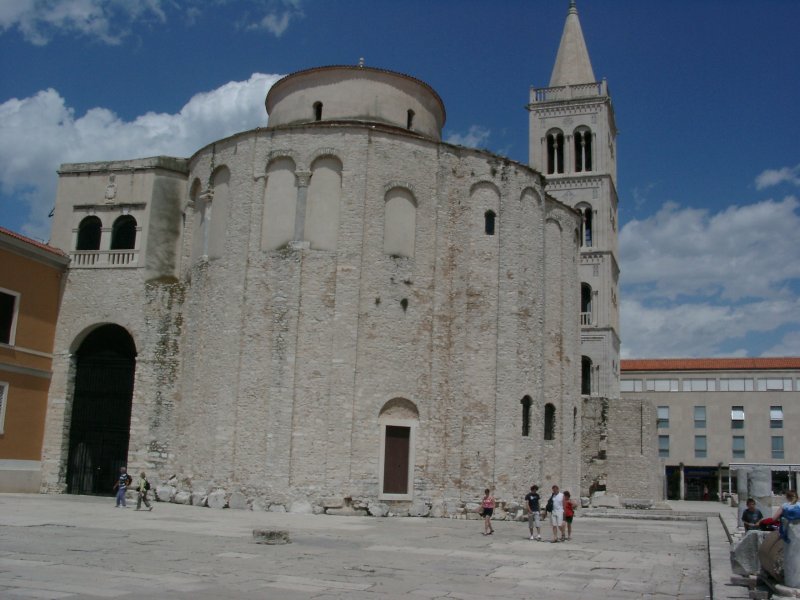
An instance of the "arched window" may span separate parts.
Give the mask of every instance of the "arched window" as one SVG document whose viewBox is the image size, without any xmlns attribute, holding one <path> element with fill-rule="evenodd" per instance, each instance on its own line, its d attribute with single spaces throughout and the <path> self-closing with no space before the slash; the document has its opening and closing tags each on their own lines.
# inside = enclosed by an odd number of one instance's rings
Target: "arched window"
<svg viewBox="0 0 800 600">
<path fill-rule="evenodd" d="M 123 215 L 116 219 L 112 227 L 111 250 L 115 250 L 134 249 L 136 241 L 136 231 L 137 223 L 134 217 L 127 215 Z"/>
<path fill-rule="evenodd" d="M 557 130 L 547 134 L 547 174 L 564 173 L 564 134 Z"/>
<path fill-rule="evenodd" d="M 592 375 L 592 360 L 586 356 L 581 356 L 581 395 L 591 395 L 592 391 L 592 381 L 591 383 Z"/>
<path fill-rule="evenodd" d="M 404 188 L 396 187 L 389 190 L 385 195 L 384 230 L 384 253 L 396 257 L 413 257 L 415 249 L 416 213 L 417 203 L 412 193 Z"/>
<path fill-rule="evenodd" d="M 574 442 L 577 438 L 577 407 L 573 407 L 573 440 Z"/>
<path fill-rule="evenodd" d="M 556 410 L 554 405 L 550 403 L 545 404 L 544 417 L 544 440 L 555 440 L 555 422 Z"/>
<path fill-rule="evenodd" d="M 591 286 L 586 283 L 581 283 L 581 312 L 580 317 L 582 326 L 592 325 L 592 302 L 593 292 Z"/>
<path fill-rule="evenodd" d="M 409 109 L 407 112 L 407 129 L 412 129 L 415 113 L 413 110 Z"/>
<path fill-rule="evenodd" d="M 592 171 L 592 134 L 590 130 L 584 127 L 579 129 L 574 132 L 575 172 Z"/>
<path fill-rule="evenodd" d="M 323 106 L 321 102 L 318 101 L 313 104 L 314 114 L 315 121 L 321 121 L 322 119 L 322 110 Z"/>
<path fill-rule="evenodd" d="M 526 395 L 521 399 L 522 411 L 522 436 L 528 437 L 530 433 L 530 428 L 532 399 Z"/>
<path fill-rule="evenodd" d="M 318 250 L 335 251 L 339 232 L 339 215 L 341 196 L 343 166 L 337 157 L 324 155 L 315 160 L 311 166 L 312 175 L 308 186 L 305 222 L 305 239 L 310 243 L 311 249 Z"/>
<path fill-rule="evenodd" d="M 99 250 L 100 246 L 102 224 L 99 218 L 95 216 L 90 216 L 83 219 L 80 223 L 78 229 L 78 233 L 76 246 L 76 250 Z"/>
<path fill-rule="evenodd" d="M 581 225 L 582 233 L 582 245 L 585 247 L 593 247 L 593 211 L 591 206 L 587 206 L 579 206 L 578 208 L 582 216 L 582 221 Z"/>
<path fill-rule="evenodd" d="M 485 231 L 486 235 L 495 235 L 495 227 L 496 215 L 493 210 L 489 210 L 485 212 Z"/>
</svg>

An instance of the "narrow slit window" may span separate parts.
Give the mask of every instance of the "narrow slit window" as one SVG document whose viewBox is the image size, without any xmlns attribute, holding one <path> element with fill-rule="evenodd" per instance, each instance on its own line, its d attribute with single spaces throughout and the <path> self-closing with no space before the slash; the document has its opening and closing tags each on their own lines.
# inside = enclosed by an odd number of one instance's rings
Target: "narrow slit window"
<svg viewBox="0 0 800 600">
<path fill-rule="evenodd" d="M 313 104 L 314 113 L 315 121 L 321 121 L 322 119 L 322 111 L 323 107 L 322 103 L 318 101 Z"/>
<path fill-rule="evenodd" d="M 485 231 L 486 235 L 495 235 L 496 214 L 490 210 L 485 212 Z"/>
<path fill-rule="evenodd" d="M 544 440 L 554 440 L 555 436 L 555 417 L 556 411 L 554 405 L 550 403 L 545 405 L 544 416 Z"/>
<path fill-rule="evenodd" d="M 415 113 L 413 110 L 409 109 L 407 112 L 407 129 L 411 130 L 413 128 L 413 124 Z"/>
<path fill-rule="evenodd" d="M 521 401 L 522 409 L 522 436 L 528 437 L 530 434 L 530 419 L 531 413 L 532 399 L 528 396 L 524 396 Z"/>
</svg>

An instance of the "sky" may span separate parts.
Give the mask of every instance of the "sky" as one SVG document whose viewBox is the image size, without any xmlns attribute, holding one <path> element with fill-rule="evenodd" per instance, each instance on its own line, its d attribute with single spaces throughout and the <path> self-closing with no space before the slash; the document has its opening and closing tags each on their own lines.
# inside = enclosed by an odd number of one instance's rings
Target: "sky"
<svg viewBox="0 0 800 600">
<path fill-rule="evenodd" d="M 568 7 L 568 0 L 171 0 L 0 0 L 0 225 L 46 242 L 60 163 L 133 158 L 160 155 L 189 156 L 205 144 L 230 134 L 268 124 L 263 102 L 269 86 L 285 74 L 315 66 L 359 63 L 410 74 L 432 85 L 448 109 L 443 137 L 450 142 L 487 149 L 527 164 L 529 88 L 548 85 Z M 800 355 L 800 128 L 797 117 L 800 94 L 796 27 L 800 20 L 800 0 L 577 0 L 580 19 L 596 78 L 607 78 L 617 121 L 618 194 L 620 203 L 621 333 L 623 358 L 777 356 Z"/>
</svg>

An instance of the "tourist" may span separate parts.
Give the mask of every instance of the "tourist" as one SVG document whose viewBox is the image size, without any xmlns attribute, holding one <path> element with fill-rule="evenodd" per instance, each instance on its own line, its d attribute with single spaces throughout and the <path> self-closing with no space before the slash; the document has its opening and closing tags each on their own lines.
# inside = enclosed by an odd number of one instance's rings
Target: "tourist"
<svg viewBox="0 0 800 600">
<path fill-rule="evenodd" d="M 756 504 L 754 498 L 748 498 L 746 502 L 746 508 L 743 512 L 741 517 L 742 523 L 746 532 L 752 530 L 758 530 L 761 522 L 764 518 L 762 512 L 756 508 Z"/>
<path fill-rule="evenodd" d="M 481 503 L 481 513 L 484 518 L 484 535 L 490 535 L 494 533 L 491 523 L 491 517 L 492 517 L 495 505 L 495 498 L 492 496 L 488 487 L 484 492 L 484 497 Z"/>
<path fill-rule="evenodd" d="M 547 505 L 547 510 L 550 514 L 551 523 L 553 531 L 553 538 L 552 543 L 559 543 L 559 529 L 561 533 L 560 540 L 565 542 L 564 523 L 564 510 L 563 506 L 564 496 L 559 490 L 558 485 L 552 485 L 552 494 Z"/>
<path fill-rule="evenodd" d="M 530 534 L 529 539 L 540 541 L 542 540 L 540 533 L 540 497 L 538 493 L 538 486 L 532 485 L 529 492 L 524 499 L 528 515 L 528 523 Z M 536 531 L 536 536 L 534 536 L 534 527 Z"/>
<path fill-rule="evenodd" d="M 788 524 L 794 522 L 800 521 L 800 504 L 798 504 L 798 496 L 795 490 L 789 490 L 785 492 L 786 502 L 779 507 L 772 518 L 776 522 L 780 522 L 780 536 L 785 542 L 789 542 L 788 535 Z"/>
<path fill-rule="evenodd" d="M 140 510 L 143 501 L 149 511 L 152 511 L 152 506 L 148 500 L 147 495 L 150 488 L 150 484 L 147 479 L 145 472 L 141 472 L 136 488 L 137 490 L 137 503 L 136 510 Z"/>
<path fill-rule="evenodd" d="M 126 496 L 127 486 L 131 484 L 132 480 L 131 476 L 127 474 L 127 470 L 125 466 L 122 466 L 118 477 L 111 490 L 116 490 L 116 502 L 115 507 L 120 507 L 127 508 L 125 494 Z"/>
<path fill-rule="evenodd" d="M 574 512 L 578 505 L 575 501 L 571 500 L 571 496 L 569 491 L 565 491 L 563 493 L 564 501 L 563 499 L 564 513 L 564 522 L 567 534 L 566 536 L 566 540 L 571 540 L 572 525 L 574 514 Z M 562 541 L 564 541 L 563 528 L 562 530 Z"/>
</svg>

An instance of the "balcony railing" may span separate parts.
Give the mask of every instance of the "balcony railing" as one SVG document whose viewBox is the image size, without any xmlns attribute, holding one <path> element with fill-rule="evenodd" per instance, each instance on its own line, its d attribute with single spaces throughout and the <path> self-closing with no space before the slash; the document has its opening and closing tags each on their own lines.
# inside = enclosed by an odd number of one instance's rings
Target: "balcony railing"
<svg viewBox="0 0 800 600">
<path fill-rule="evenodd" d="M 603 97 L 608 95 L 607 83 L 604 79 L 603 81 L 584 84 L 532 89 L 532 103 L 539 103 L 570 100 L 580 98 Z"/>
<path fill-rule="evenodd" d="M 138 266 L 138 250 L 124 249 L 126 250 L 88 250 L 74 251 L 70 252 L 71 264 L 71 268 L 85 268 L 134 267 Z"/>
<path fill-rule="evenodd" d="M 580 322 L 581 326 L 589 326 L 593 325 L 592 312 L 580 312 Z"/>
</svg>

